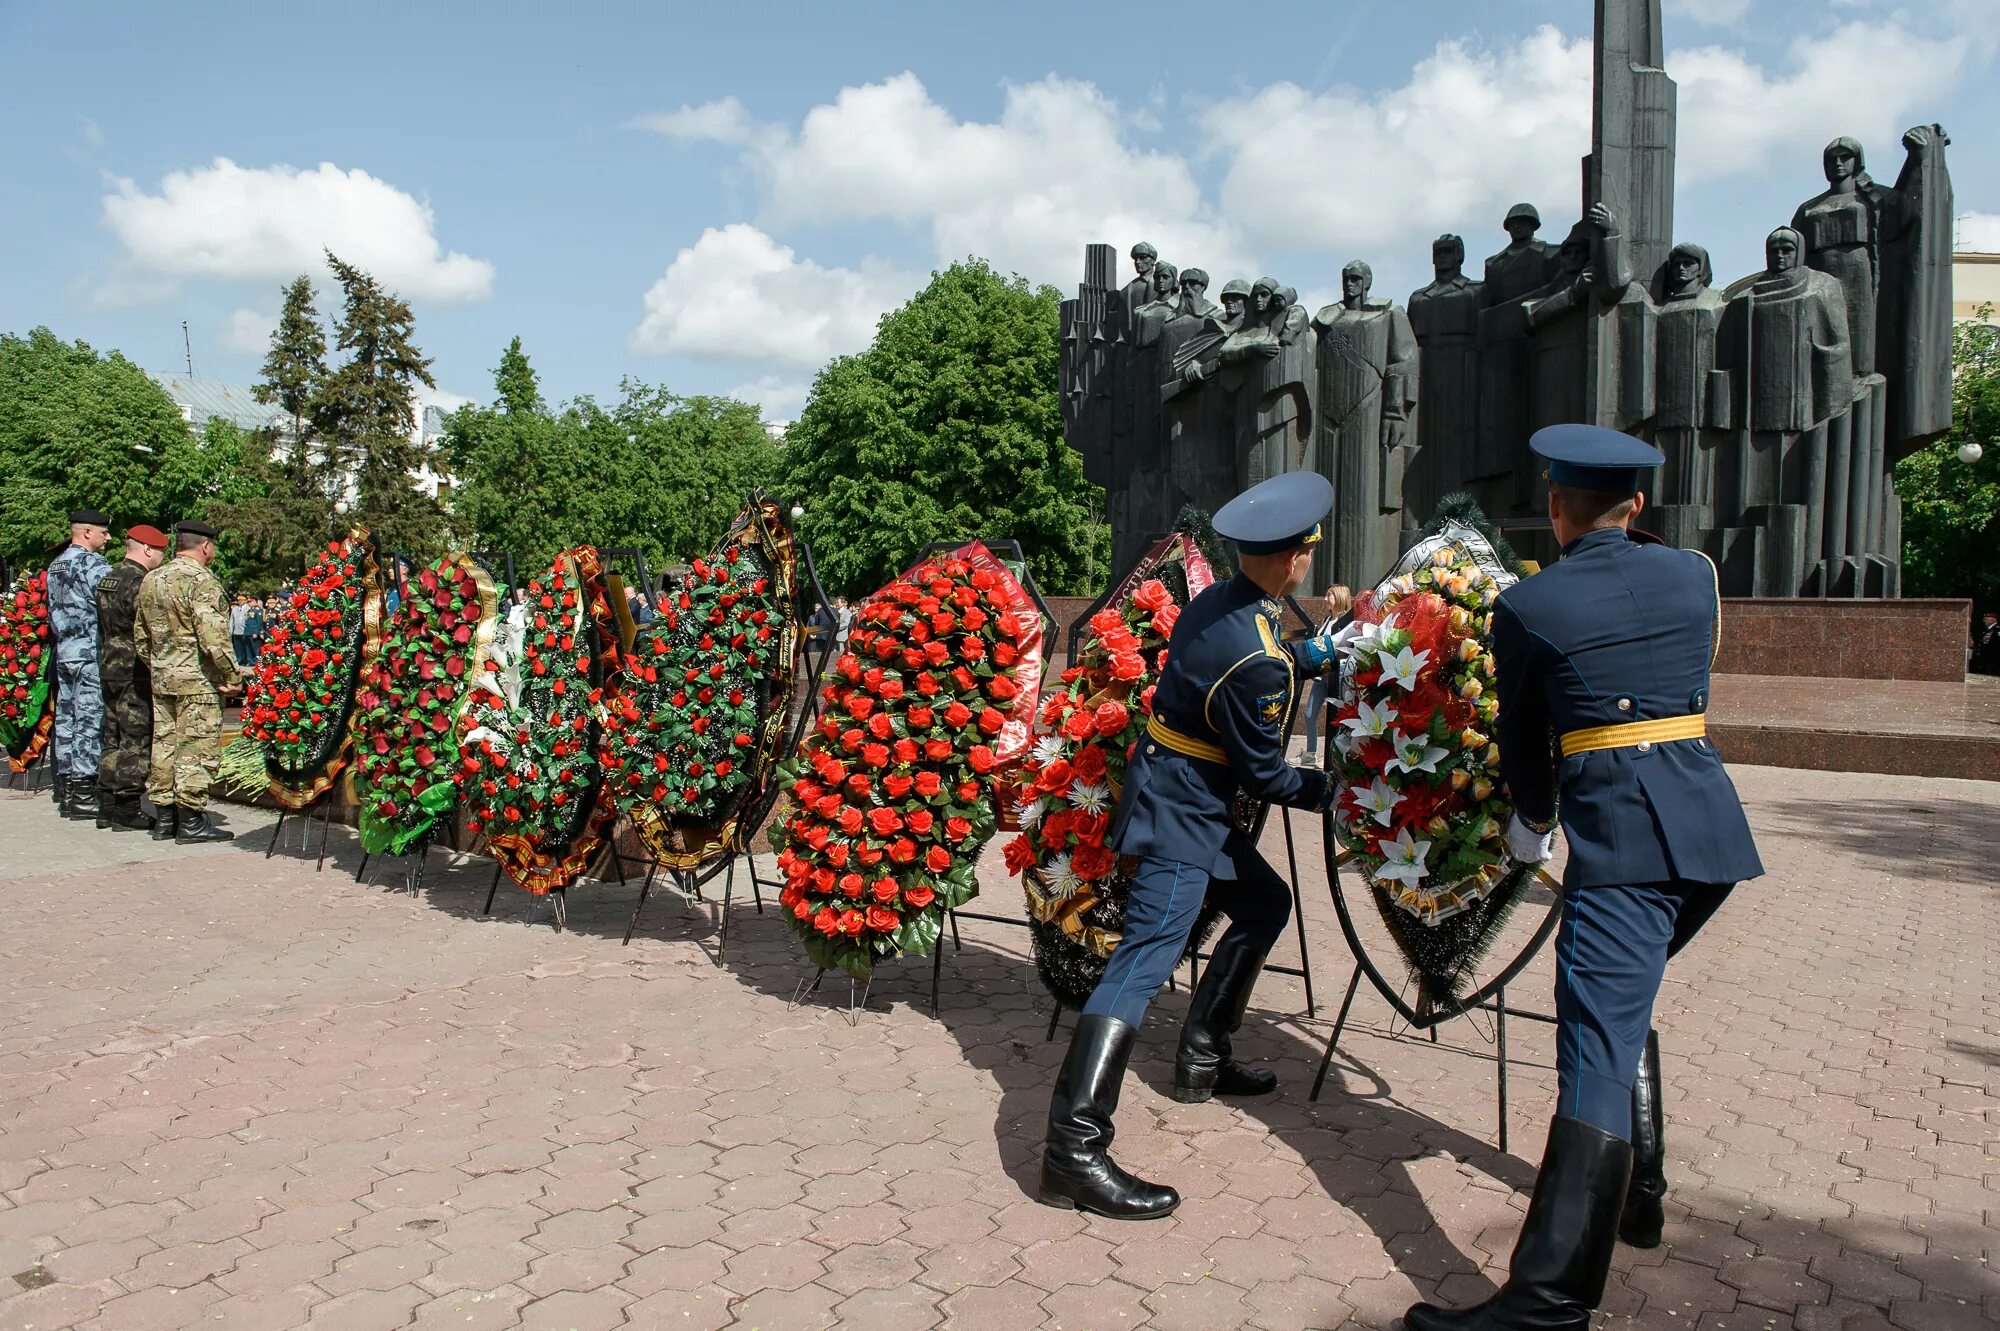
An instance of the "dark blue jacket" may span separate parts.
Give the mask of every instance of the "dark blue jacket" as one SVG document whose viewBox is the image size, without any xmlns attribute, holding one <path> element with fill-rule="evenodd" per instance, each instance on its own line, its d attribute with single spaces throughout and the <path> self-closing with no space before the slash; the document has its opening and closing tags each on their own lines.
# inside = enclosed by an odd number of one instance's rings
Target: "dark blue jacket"
<svg viewBox="0 0 2000 1331">
<path fill-rule="evenodd" d="M 1149 732 L 1139 739 L 1125 777 L 1108 844 L 1121 853 L 1183 862 L 1226 876 L 1230 874 L 1229 841 L 1239 789 L 1255 801 L 1304 808 L 1321 808 L 1328 788 L 1324 772 L 1293 767 L 1285 760 L 1283 727 L 1292 715 L 1302 659 L 1312 660 L 1310 644 L 1282 644 L 1279 639 L 1282 607 L 1241 574 L 1196 596 L 1176 623 L 1153 703 L 1153 716 L 1176 733 L 1220 753 L 1219 758 L 1190 756 Z"/>
<path fill-rule="evenodd" d="M 1699 553 L 1636 542 L 1618 528 L 1590 532 L 1566 545 L 1561 561 L 1505 591 L 1497 602 L 1493 622 L 1502 775 L 1523 818 L 1542 823 L 1559 811 L 1570 854 L 1564 883 L 1572 888 L 1671 881 L 1728 884 L 1760 876 L 1764 871 L 1738 797 L 1710 740 L 1688 739 L 1560 756 L 1555 740 L 1569 731 L 1707 712 L 1710 667 L 1721 627 L 1715 568 Z"/>
</svg>

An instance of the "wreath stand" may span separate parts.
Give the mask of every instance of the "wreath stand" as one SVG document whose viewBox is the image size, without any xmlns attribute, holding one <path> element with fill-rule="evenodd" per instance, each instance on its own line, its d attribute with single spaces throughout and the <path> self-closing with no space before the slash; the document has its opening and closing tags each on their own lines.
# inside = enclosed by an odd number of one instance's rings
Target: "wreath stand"
<svg viewBox="0 0 2000 1331">
<path fill-rule="evenodd" d="M 1364 974 L 1393 1010 L 1393 1015 L 1413 1029 L 1424 1030 L 1433 1044 L 1438 1042 L 1438 1026 L 1474 1011 L 1489 1011 L 1494 1017 L 1498 1150 L 1508 1151 L 1509 1131 L 1507 1092 L 1507 1020 L 1508 1016 L 1554 1025 L 1555 1015 L 1508 1006 L 1505 989 L 1535 957 L 1555 931 L 1561 912 L 1561 886 L 1540 866 L 1532 876 L 1555 893 L 1555 899 L 1525 946 L 1498 974 L 1469 994 L 1456 999 L 1429 1016 L 1419 1016 L 1373 962 L 1359 937 L 1345 896 L 1340 869 L 1352 859 L 1351 851 L 1342 850 L 1329 858 L 1329 886 L 1342 932 L 1356 963 L 1308 1098 L 1317 1102 Z"/>
<path fill-rule="evenodd" d="M 287 819 L 302 821 L 301 852 L 305 852 L 311 841 L 312 823 L 319 822 L 320 837 L 316 860 L 316 872 L 322 871 L 328 854 L 331 824 L 333 820 L 334 795 L 340 784 L 337 780 L 304 805 L 296 808 L 280 803 L 279 815 L 263 857 L 269 860 L 281 843 Z"/>
<path fill-rule="evenodd" d="M 612 833 L 615 822 L 606 829 L 603 844 L 591 865 L 577 878 L 578 883 L 589 877 L 605 883 L 604 870 L 607 858 L 621 886 L 628 883 L 623 861 L 616 850 Z M 550 899 L 553 909 L 552 927 L 559 934 L 566 930 L 567 883 L 550 888 L 544 895 Z M 496 859 L 493 876 L 489 884 L 489 890 L 481 915 L 490 916 L 506 867 Z"/>
<path fill-rule="evenodd" d="M 402 859 L 405 863 L 403 887 L 413 896 L 420 894 L 429 850 L 434 840 L 439 822 L 443 822 L 450 841 L 449 850 L 454 853 L 463 853 L 464 848 L 459 845 L 455 807 L 448 821 L 441 815 L 411 846 L 399 855 L 386 855 L 385 858 Z M 365 852 L 355 871 L 355 883 L 361 883 L 373 854 Z"/>
<path fill-rule="evenodd" d="M 710 903 L 700 889 L 719 875 L 724 878 L 723 894 L 718 906 L 718 944 L 713 964 L 721 967 L 726 953 L 738 853 L 733 852 L 700 869 L 682 869 L 652 861 L 622 943 L 628 946 L 636 932 L 643 910 L 659 870 L 664 867 L 681 894 L 705 905 Z M 746 849 L 739 855 L 747 864 L 757 913 L 765 913 L 761 889 L 764 885 L 756 869 L 753 854 Z"/>
</svg>

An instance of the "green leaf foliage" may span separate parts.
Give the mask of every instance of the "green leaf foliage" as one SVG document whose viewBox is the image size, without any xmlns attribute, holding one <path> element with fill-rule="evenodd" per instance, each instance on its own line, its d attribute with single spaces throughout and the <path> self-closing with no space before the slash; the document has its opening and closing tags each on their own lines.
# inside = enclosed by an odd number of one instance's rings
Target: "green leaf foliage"
<svg viewBox="0 0 2000 1331">
<path fill-rule="evenodd" d="M 787 432 L 782 493 L 807 511 L 799 527 L 812 546 L 820 578 L 830 591 L 863 592 L 893 578 L 931 541 L 1014 538 L 1021 542 L 1038 586 L 1053 594 L 1100 590 L 1108 569 L 1108 528 L 1093 519 L 1102 492 L 1084 481 L 1080 459 L 1063 441 L 1058 393 L 1059 293 L 999 275 L 979 259 L 969 259 L 939 272 L 908 304 L 884 317 L 869 350 L 834 361 L 819 374 L 803 413 Z"/>
<path fill-rule="evenodd" d="M 1953 423 L 1947 436 L 1903 459 L 1895 469 L 1895 487 L 1902 501 L 1904 595 L 1972 597 L 1976 612 L 2000 607 L 2000 441 L 2000 330 L 1991 323 L 1993 307 L 1983 306 L 1975 319 L 1953 329 Z M 1959 447 L 1975 441 L 1985 450 L 1978 461 L 1968 465 L 1957 458 Z"/>
</svg>

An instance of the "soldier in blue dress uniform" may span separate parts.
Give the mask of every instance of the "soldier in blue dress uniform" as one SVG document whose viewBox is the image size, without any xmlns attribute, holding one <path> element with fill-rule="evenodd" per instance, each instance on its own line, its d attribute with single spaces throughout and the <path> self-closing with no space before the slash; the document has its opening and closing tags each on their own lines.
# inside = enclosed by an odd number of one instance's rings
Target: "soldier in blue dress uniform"
<svg viewBox="0 0 2000 1331">
<path fill-rule="evenodd" d="M 99 553 L 109 539 L 109 518 L 99 511 L 79 508 L 70 514 L 70 543 L 50 565 L 47 574 L 47 600 L 55 647 L 56 697 L 54 721 L 55 779 L 60 789 L 58 803 L 65 818 L 96 820 L 100 811 L 97 789 L 103 707 L 99 674 L 96 587 L 112 571 L 109 562 Z"/>
<path fill-rule="evenodd" d="M 1547 859 L 1559 810 L 1569 851 L 1556 949 L 1558 1103 L 1538 1179 L 1503 1289 L 1483 1305 L 1452 1313 L 1421 1303 L 1405 1314 L 1409 1331 L 1584 1331 L 1603 1293 L 1615 1241 L 1651 1248 L 1660 1242 L 1665 1185 L 1659 1048 L 1650 1017 L 1664 968 L 1720 906 L 1734 885 L 1764 872 L 1736 792 L 1704 730 L 1711 668 L 1721 628 L 1715 567 L 1701 553 L 1671 549 L 1628 527 L 1643 506 L 1642 476 L 1665 461 L 1658 449 L 1595 425 L 1561 425 L 1536 432 L 1530 448 L 1548 462 L 1549 514 L 1562 545 L 1562 560 L 1502 593 L 1493 616 L 1502 771 L 1517 809 L 1508 837 L 1516 860 Z"/>
<path fill-rule="evenodd" d="M 1283 732 L 1303 675 L 1318 674 L 1336 660 L 1337 643 L 1326 639 L 1281 643 L 1281 598 L 1302 585 L 1333 498 L 1332 484 L 1314 472 L 1268 479 L 1223 507 L 1214 517 L 1215 530 L 1238 545 L 1240 572 L 1196 596 L 1175 625 L 1146 733 L 1132 754 L 1111 831 L 1111 847 L 1138 860 L 1121 939 L 1081 1016 L 1052 1099 L 1038 1199 L 1127 1220 L 1165 1216 L 1179 1205 L 1176 1191 L 1127 1174 L 1108 1157 L 1123 1073 L 1147 1006 L 1180 960 L 1205 900 L 1216 904 L 1230 919 L 1194 994 L 1180 1041 L 1173 1095 L 1181 1101 L 1202 1102 L 1214 1095 L 1257 1095 L 1276 1089 L 1275 1074 L 1235 1063 L 1230 1045 L 1265 957 L 1290 918 L 1292 891 L 1233 822 L 1237 794 L 1300 809 L 1324 809 L 1334 789 L 1327 774 L 1287 763 Z"/>
</svg>

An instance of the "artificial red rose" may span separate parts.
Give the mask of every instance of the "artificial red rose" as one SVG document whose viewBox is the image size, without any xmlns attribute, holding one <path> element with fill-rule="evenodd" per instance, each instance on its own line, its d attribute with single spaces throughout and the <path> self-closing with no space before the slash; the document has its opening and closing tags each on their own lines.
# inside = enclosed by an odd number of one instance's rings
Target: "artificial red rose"
<svg viewBox="0 0 2000 1331">
<path fill-rule="evenodd" d="M 1017 876 L 1035 863 L 1037 854 L 1033 844 L 1029 837 L 1024 834 L 1018 835 L 1007 843 L 1003 850 L 1005 866 L 1010 874 Z"/>
<path fill-rule="evenodd" d="M 963 842 L 971 833 L 973 829 L 970 821 L 964 817 L 954 816 L 947 819 L 945 833 L 947 840 L 954 842 Z"/>
<path fill-rule="evenodd" d="M 897 810 L 879 807 L 868 811 L 868 822 L 871 829 L 878 836 L 887 837 L 900 830 L 903 826 L 904 820 Z"/>
<path fill-rule="evenodd" d="M 822 907 L 814 917 L 812 926 L 824 935 L 831 936 L 839 931 L 839 917 L 831 907 Z"/>
<path fill-rule="evenodd" d="M 1141 584 L 1133 593 L 1131 599 L 1134 605 L 1147 612 L 1157 612 L 1173 603 L 1171 594 L 1159 579 L 1149 579 Z"/>
<path fill-rule="evenodd" d="M 989 736 L 997 735 L 1005 724 L 1005 715 L 997 709 L 988 707 L 981 712 L 978 719 L 978 726 L 981 732 Z"/>
<path fill-rule="evenodd" d="M 924 863 L 929 872 L 940 874 L 947 872 L 952 866 L 953 860 L 951 853 L 942 846 L 933 845 L 926 853 Z"/>
<path fill-rule="evenodd" d="M 1106 877 L 1116 865 L 1116 853 L 1102 846 L 1081 845 L 1073 853 L 1071 862 L 1072 870 L 1080 879 L 1094 881 Z"/>
<path fill-rule="evenodd" d="M 919 809 L 907 815 L 904 820 L 909 831 L 918 836 L 926 836 L 930 834 L 936 817 L 929 809 Z"/>
<path fill-rule="evenodd" d="M 901 926 L 901 920 L 897 913 L 883 905 L 870 905 L 865 912 L 866 926 L 873 931 L 886 933 L 893 932 Z"/>
<path fill-rule="evenodd" d="M 991 773 L 997 768 L 999 761 L 994 751 L 986 745 L 977 745 L 970 749 L 967 756 L 968 763 L 976 773 L 983 775 Z"/>
<path fill-rule="evenodd" d="M 1114 738 L 1123 732 L 1130 720 L 1129 710 L 1121 703 L 1114 700 L 1102 703 L 1095 710 L 1093 718 L 1096 733 L 1103 738 Z"/>
<path fill-rule="evenodd" d="M 935 897 L 935 890 L 927 884 L 921 884 L 905 889 L 902 894 L 903 902 L 907 907 L 918 910 L 924 909 L 931 905 Z"/>
<path fill-rule="evenodd" d="M 910 793 L 915 783 L 910 775 L 892 774 L 884 778 L 883 785 L 890 797 L 896 799 L 902 799 Z"/>
<path fill-rule="evenodd" d="M 1121 682 L 1134 682 L 1143 677 L 1146 672 L 1144 659 L 1135 651 L 1115 652 L 1111 657 L 1109 668 L 1112 678 Z"/>
<path fill-rule="evenodd" d="M 946 709 L 944 715 L 945 724 L 954 729 L 962 729 L 973 720 L 973 714 L 969 707 L 959 701 L 953 701 Z"/>
<path fill-rule="evenodd" d="M 1071 763 L 1075 778 L 1081 782 L 1094 785 L 1104 780 L 1107 774 L 1107 758 L 1102 748 L 1095 744 L 1088 744 L 1078 749 Z"/>
<path fill-rule="evenodd" d="M 1048 794 L 1057 794 L 1067 790 L 1073 779 L 1073 767 L 1067 760 L 1059 758 L 1044 766 L 1035 779 L 1035 789 Z"/>
<path fill-rule="evenodd" d="M 915 793 L 921 797 L 928 799 L 937 796 L 942 788 L 942 781 L 938 773 L 927 771 L 917 773 L 915 780 Z"/>
</svg>

